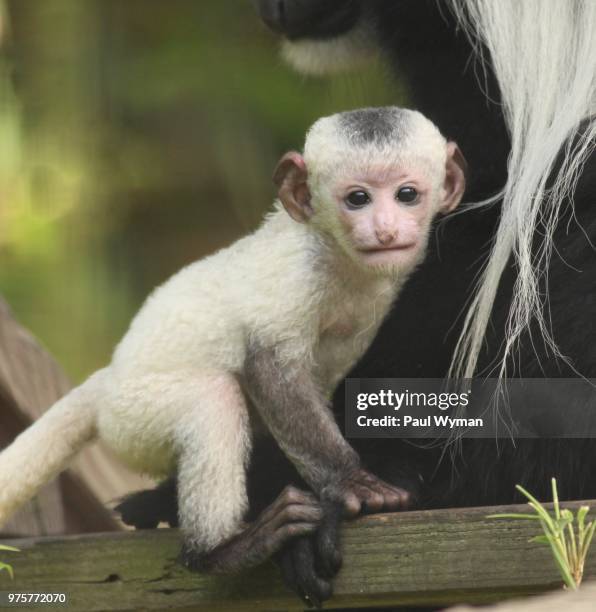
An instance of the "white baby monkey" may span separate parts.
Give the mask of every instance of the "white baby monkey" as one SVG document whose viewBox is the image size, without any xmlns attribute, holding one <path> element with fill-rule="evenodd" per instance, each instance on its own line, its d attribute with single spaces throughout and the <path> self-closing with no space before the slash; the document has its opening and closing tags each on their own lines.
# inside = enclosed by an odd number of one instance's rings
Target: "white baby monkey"
<svg viewBox="0 0 596 612">
<path fill-rule="evenodd" d="M 456 208 L 464 192 L 464 160 L 455 143 L 447 142 L 435 126 L 418 112 L 394 107 L 355 110 L 320 119 L 308 130 L 303 155 L 293 151 L 282 156 L 273 176 L 279 190 L 275 208 L 257 231 L 224 249 L 181 270 L 151 294 L 115 351 L 111 363 L 55 404 L 0 454 L 0 524 L 59 472 L 84 444 L 99 436 L 130 468 L 159 477 L 177 472 L 180 522 L 184 535 L 185 560 L 189 566 L 212 571 L 233 571 L 259 562 L 280 548 L 288 538 L 314 531 L 322 515 L 317 499 L 343 504 L 348 513 L 399 509 L 407 504 L 409 494 L 380 480 L 362 468 L 356 453 L 342 437 L 328 405 L 333 389 L 368 347 L 400 288 L 425 255 L 432 218 Z M 268 430 L 317 496 L 289 489 L 252 524 L 242 523 L 247 507 L 246 472 L 254 433 Z"/>
</svg>

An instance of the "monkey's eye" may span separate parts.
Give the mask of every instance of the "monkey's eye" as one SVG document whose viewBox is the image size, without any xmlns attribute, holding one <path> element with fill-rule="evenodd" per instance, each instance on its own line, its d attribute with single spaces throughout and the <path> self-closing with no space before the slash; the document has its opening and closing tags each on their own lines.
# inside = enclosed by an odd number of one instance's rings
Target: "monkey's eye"
<svg viewBox="0 0 596 612">
<path fill-rule="evenodd" d="M 357 190 L 348 194 L 348 195 L 345 199 L 346 204 L 351 208 L 361 208 L 365 206 L 371 202 L 371 199 L 368 193 L 362 190 Z"/>
<path fill-rule="evenodd" d="M 418 197 L 418 193 L 415 188 L 406 186 L 399 189 L 396 194 L 396 199 L 401 202 L 409 204 L 413 204 L 417 203 Z"/>
</svg>

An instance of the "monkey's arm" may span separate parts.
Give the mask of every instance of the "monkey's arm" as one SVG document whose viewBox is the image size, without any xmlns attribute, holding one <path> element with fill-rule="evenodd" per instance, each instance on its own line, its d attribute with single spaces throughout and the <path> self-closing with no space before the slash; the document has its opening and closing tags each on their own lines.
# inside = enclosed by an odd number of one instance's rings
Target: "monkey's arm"
<svg viewBox="0 0 596 612">
<path fill-rule="evenodd" d="M 355 515 L 363 508 L 368 511 L 395 510 L 408 504 L 408 492 L 384 482 L 361 468 L 359 457 L 343 437 L 323 396 L 317 386 L 308 363 L 308 359 L 290 359 L 279 347 L 251 346 L 245 365 L 245 382 L 248 393 L 274 438 L 305 480 L 324 501 L 341 503 L 348 515 Z"/>
</svg>

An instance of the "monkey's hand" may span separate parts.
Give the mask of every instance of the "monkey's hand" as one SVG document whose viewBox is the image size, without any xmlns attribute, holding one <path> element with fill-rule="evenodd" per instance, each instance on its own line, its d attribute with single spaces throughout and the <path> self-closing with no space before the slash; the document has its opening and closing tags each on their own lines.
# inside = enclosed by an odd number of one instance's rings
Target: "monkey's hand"
<svg viewBox="0 0 596 612">
<path fill-rule="evenodd" d="M 376 513 L 385 511 L 389 512 L 407 508 L 410 503 L 410 494 L 406 490 L 388 483 L 382 480 L 371 473 L 361 468 L 353 470 L 336 482 L 325 486 L 321 491 L 320 495 L 323 502 L 343 505 L 345 517 L 352 517 L 361 513 Z"/>
<path fill-rule="evenodd" d="M 313 495 L 290 486 L 288 486 L 269 507 L 265 509 L 257 519 L 234 537 L 208 552 L 197 551 L 190 543 L 185 542 L 181 554 L 181 561 L 188 568 L 192 570 L 213 573 L 233 573 L 259 564 L 277 552 L 291 539 L 313 533 L 317 528 L 323 514 L 321 507 Z"/>
<path fill-rule="evenodd" d="M 331 597 L 333 590 L 332 580 L 341 568 L 342 560 L 339 529 L 342 518 L 354 516 L 361 512 L 367 513 L 398 510 L 408 507 L 412 498 L 409 492 L 402 488 L 390 484 L 359 467 L 340 481 L 322 488 L 321 495 L 323 514 L 320 524 L 314 536 L 297 538 L 288 543 L 277 556 L 285 584 L 297 593 L 309 607 L 321 607 L 323 601 Z"/>
</svg>

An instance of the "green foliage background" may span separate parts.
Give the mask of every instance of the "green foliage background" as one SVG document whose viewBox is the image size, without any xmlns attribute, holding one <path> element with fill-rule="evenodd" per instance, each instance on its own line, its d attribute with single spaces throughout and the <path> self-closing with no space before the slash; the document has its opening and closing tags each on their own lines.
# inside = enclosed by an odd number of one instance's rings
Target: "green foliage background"
<svg viewBox="0 0 596 612">
<path fill-rule="evenodd" d="M 181 266 L 224 245 L 255 227 L 275 195 L 269 179 L 276 159 L 286 148 L 300 148 L 306 127 L 320 115 L 360 106 L 404 102 L 404 93 L 394 87 L 378 61 L 356 74 L 320 79 L 300 77 L 280 61 L 277 40 L 260 24 L 248 0 L 0 0 L 2 32 L 0 51 L 0 293 L 8 300 L 19 319 L 43 341 L 76 381 L 107 362 L 112 349 L 148 292 Z"/>
</svg>

